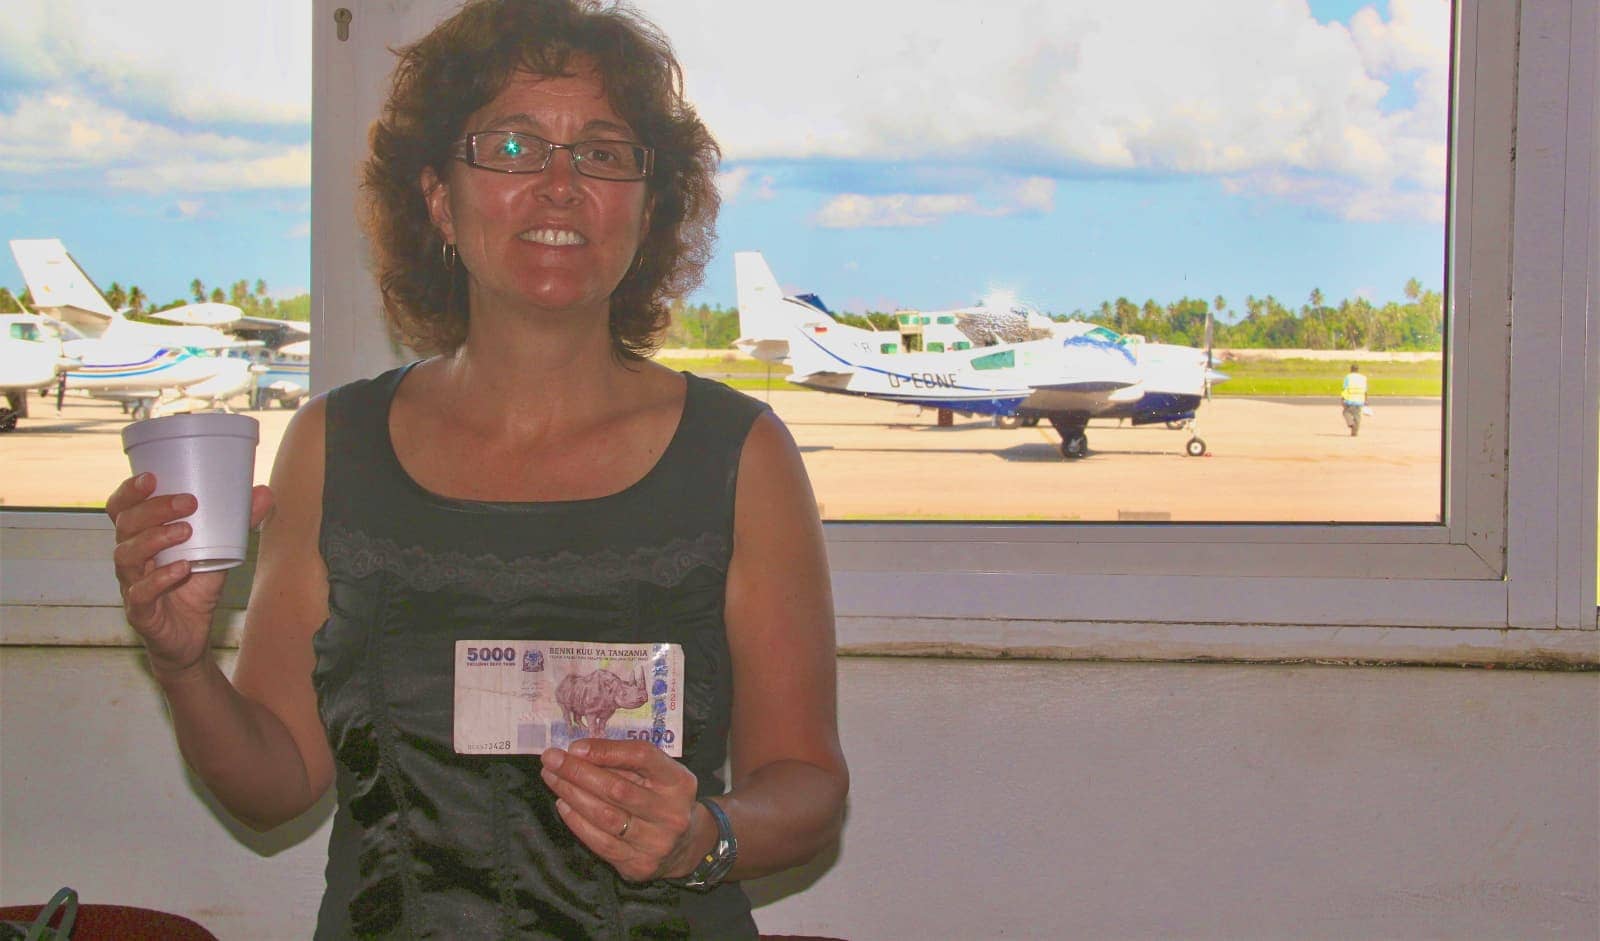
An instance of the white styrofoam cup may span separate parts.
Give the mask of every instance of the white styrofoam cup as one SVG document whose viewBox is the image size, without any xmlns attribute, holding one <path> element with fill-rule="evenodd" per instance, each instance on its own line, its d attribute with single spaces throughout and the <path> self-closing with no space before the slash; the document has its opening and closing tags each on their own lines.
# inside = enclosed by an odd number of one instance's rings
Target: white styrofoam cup
<svg viewBox="0 0 1600 941">
<path fill-rule="evenodd" d="M 195 495 L 198 509 L 185 520 L 192 526 L 191 537 L 183 543 L 156 553 L 158 566 L 188 559 L 194 572 L 216 571 L 237 566 L 245 559 L 248 542 L 255 453 L 259 435 L 258 422 L 249 416 L 215 412 L 172 415 L 128 424 L 122 431 L 123 446 L 135 474 L 152 473 L 156 483 L 153 495 L 188 493 Z"/>
</svg>

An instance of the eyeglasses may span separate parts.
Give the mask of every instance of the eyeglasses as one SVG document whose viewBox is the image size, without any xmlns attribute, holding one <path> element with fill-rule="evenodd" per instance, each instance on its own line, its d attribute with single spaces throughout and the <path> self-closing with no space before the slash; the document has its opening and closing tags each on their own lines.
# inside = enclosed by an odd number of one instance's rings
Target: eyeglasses
<svg viewBox="0 0 1600 941">
<path fill-rule="evenodd" d="M 636 181 L 648 178 L 653 166 L 654 148 L 630 141 L 599 139 L 578 141 L 571 144 L 558 144 L 532 134 L 513 131 L 482 131 L 468 134 L 456 143 L 457 148 L 452 155 L 474 167 L 505 173 L 539 173 L 547 169 L 556 150 L 569 150 L 576 172 L 592 178 L 615 181 Z"/>
</svg>

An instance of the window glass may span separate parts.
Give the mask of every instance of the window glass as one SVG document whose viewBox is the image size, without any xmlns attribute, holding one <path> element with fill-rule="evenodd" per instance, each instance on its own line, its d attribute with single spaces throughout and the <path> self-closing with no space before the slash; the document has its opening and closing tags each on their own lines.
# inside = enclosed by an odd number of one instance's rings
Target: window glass
<svg viewBox="0 0 1600 941">
<path fill-rule="evenodd" d="M 1177 0 L 921 5 L 913 18 L 893 3 L 870 8 L 823 0 L 817 13 L 787 25 L 801 41 L 774 45 L 761 5 L 642 2 L 676 44 L 687 71 L 688 91 L 723 146 L 721 240 L 703 287 L 685 302 L 668 347 L 713 351 L 715 363 L 683 362 L 767 398 L 794 428 L 826 514 L 835 519 L 1436 521 L 1441 513 L 1444 226 L 1450 4 L 1442 0 L 1236 4 L 1227 13 Z M 143 315 L 176 301 L 222 303 L 263 320 L 297 320 L 308 310 L 309 9 L 233 1 L 226 23 L 252 43 L 225 44 L 176 5 L 79 4 L 77 17 L 6 16 L 0 32 L 0 212 L 16 240 L 57 240 L 109 307 Z M 759 250 L 786 293 L 820 292 L 831 315 L 895 334 L 892 396 L 826 395 L 787 383 L 788 366 L 751 361 L 729 346 L 739 335 L 733 253 Z M 25 470 L 0 484 L 6 505 L 94 506 L 124 472 L 117 434 L 141 402 L 94 396 L 70 379 L 57 419 L 55 389 L 17 371 L 7 406 L 17 431 L 0 435 L 0 459 Z M 252 379 L 225 403 L 262 419 L 264 467 L 308 366 L 309 338 L 221 329 L 245 348 L 196 348 L 191 360 L 252 360 Z M 970 369 L 960 382 L 929 382 L 913 351 L 936 353 L 1084 332 L 1132 351 L 1135 369 L 1025 347 L 1012 368 Z M 13 253 L 0 254 L 0 309 L 39 311 Z M 217 78 L 204 88 L 174 80 L 163 64 L 181 58 Z M 1352 364 L 1367 378 L 1367 401 L 1348 409 L 1339 396 Z M 813 49 L 826 48 L 852 68 L 816 73 Z M 1080 426 L 1084 447 L 1075 452 L 1049 416 Z M 214 405 L 152 387 L 175 409 Z M 67 161 L 48 140 L 80 142 Z M 1209 49 L 1207 69 L 1193 69 L 1193 49 Z"/>
<path fill-rule="evenodd" d="M 1011 350 L 1001 351 L 974 358 L 971 362 L 973 368 L 979 370 L 1009 368 L 1015 365 L 1015 352 Z"/>
<path fill-rule="evenodd" d="M 737 324 L 736 252 L 759 252 L 785 294 L 820 293 L 836 318 L 878 316 L 903 336 L 893 367 L 855 362 L 846 396 L 806 390 L 785 381 L 787 366 L 743 359 L 719 372 L 769 400 L 795 431 L 827 516 L 838 519 L 1436 522 L 1442 517 L 1446 206 L 1451 19 L 1448 0 L 1243 2 L 1220 7 L 1181 0 L 967 4 L 874 5 L 825 0 L 784 26 L 785 43 L 772 44 L 770 13 L 758 4 L 646 3 L 684 59 L 688 92 L 724 148 L 719 252 L 693 302 Z M 947 387 L 919 381 L 942 367 L 917 355 L 1083 334 L 1108 346 L 1041 349 L 1011 370 L 969 370 Z M 1368 382 L 1364 402 L 1342 398 L 1352 367 Z M 816 48 L 849 67 L 816 70 Z"/>
<path fill-rule="evenodd" d="M 134 4 L 85 0 L 70 4 L 25 4 L 0 16 L 0 233 L 0 316 L 8 326 L 0 335 L 0 408 L 0 503 L 8 507 L 98 507 L 127 472 L 119 432 L 136 417 L 218 408 L 248 413 L 261 422 L 257 477 L 264 480 L 284 427 L 309 386 L 311 5 L 222 0 L 199 15 L 194 4 L 165 0 Z"/>
</svg>

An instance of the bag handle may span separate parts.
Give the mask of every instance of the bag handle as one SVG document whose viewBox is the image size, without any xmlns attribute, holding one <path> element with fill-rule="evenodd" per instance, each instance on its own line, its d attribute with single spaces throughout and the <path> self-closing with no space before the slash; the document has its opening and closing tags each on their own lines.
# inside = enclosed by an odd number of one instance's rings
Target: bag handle
<svg viewBox="0 0 1600 941">
<path fill-rule="evenodd" d="M 76 891 L 70 887 L 63 887 L 57 891 L 51 899 L 41 910 L 29 928 L 24 941 L 54 941 L 54 939 L 70 939 L 78 908 L 78 897 Z M 50 923 L 59 912 L 61 916 L 61 924 L 52 929 Z"/>
</svg>

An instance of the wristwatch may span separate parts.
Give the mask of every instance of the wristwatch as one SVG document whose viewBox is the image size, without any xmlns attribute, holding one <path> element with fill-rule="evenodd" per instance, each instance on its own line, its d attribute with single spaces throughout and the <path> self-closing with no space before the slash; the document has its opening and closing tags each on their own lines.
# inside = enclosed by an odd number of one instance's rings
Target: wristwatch
<svg viewBox="0 0 1600 941">
<path fill-rule="evenodd" d="M 729 818 L 720 806 L 709 798 L 700 798 L 699 803 L 705 806 L 717 824 L 718 838 L 713 847 L 700 861 L 693 871 L 686 877 L 673 881 L 680 886 L 707 892 L 722 881 L 735 864 L 738 854 L 738 845 Z"/>
</svg>

